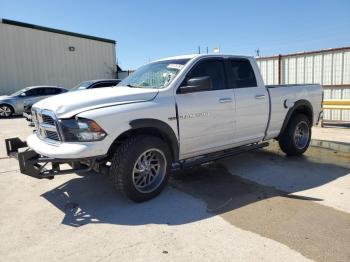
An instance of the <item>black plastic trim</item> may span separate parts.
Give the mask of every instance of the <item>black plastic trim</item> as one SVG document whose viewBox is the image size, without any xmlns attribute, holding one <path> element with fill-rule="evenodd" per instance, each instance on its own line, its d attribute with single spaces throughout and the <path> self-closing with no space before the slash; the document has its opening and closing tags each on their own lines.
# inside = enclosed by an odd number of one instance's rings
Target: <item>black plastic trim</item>
<svg viewBox="0 0 350 262">
<path fill-rule="evenodd" d="M 269 143 L 267 142 L 264 142 L 260 143 L 256 143 L 229 149 L 204 155 L 200 157 L 196 157 L 183 160 L 175 162 L 172 167 L 173 171 L 182 169 L 189 168 L 199 165 L 201 165 L 221 159 L 227 158 L 235 155 L 253 150 L 265 147 L 269 145 Z"/>
<path fill-rule="evenodd" d="M 294 103 L 293 107 L 290 108 L 287 113 L 281 129 L 280 132 L 279 136 L 282 134 L 287 126 L 290 119 L 294 112 L 300 107 L 304 106 L 308 108 L 311 112 L 311 124 L 313 124 L 313 108 L 310 102 L 306 100 L 302 99 L 303 100 L 299 100 Z M 286 100 L 284 103 L 284 106 L 286 106 Z"/>
<path fill-rule="evenodd" d="M 270 92 L 268 88 L 264 87 L 266 89 L 269 99 L 268 103 L 269 103 L 268 121 L 267 122 L 266 129 L 265 129 L 263 141 L 266 139 L 267 133 L 270 125 L 271 119 L 272 109 L 271 100 L 271 96 Z"/>
<path fill-rule="evenodd" d="M 178 140 L 175 134 L 173 129 L 166 123 L 162 121 L 157 119 L 146 118 L 144 119 L 137 119 L 133 120 L 129 123 L 132 128 L 133 129 L 150 128 L 154 128 L 157 130 L 169 140 L 171 144 L 171 148 L 170 148 L 173 154 L 174 159 L 172 160 L 177 161 L 179 158 L 179 145 Z"/>
</svg>

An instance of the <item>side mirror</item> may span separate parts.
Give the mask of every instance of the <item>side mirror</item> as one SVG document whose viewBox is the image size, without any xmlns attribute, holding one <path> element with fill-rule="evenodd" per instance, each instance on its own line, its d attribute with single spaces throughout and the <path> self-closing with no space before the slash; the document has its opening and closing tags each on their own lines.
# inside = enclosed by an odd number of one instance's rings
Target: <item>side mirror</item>
<svg viewBox="0 0 350 262">
<path fill-rule="evenodd" d="M 24 92 L 19 95 L 21 97 L 26 97 L 26 93 Z"/>
<path fill-rule="evenodd" d="M 188 79 L 185 86 L 181 86 L 180 89 L 180 93 L 182 94 L 195 92 L 204 91 L 208 91 L 212 90 L 212 82 L 210 76 L 205 76 L 201 77 L 197 77 Z"/>
</svg>

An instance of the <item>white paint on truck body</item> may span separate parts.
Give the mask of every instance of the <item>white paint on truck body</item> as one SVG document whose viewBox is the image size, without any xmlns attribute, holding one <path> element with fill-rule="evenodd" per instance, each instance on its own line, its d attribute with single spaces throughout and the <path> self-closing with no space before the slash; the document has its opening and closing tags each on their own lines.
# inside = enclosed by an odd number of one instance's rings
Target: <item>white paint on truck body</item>
<svg viewBox="0 0 350 262">
<path fill-rule="evenodd" d="M 137 119 L 155 119 L 167 124 L 173 131 L 179 144 L 179 159 L 200 156 L 204 154 L 270 139 L 276 138 L 279 134 L 289 109 L 285 104 L 291 105 L 298 100 L 306 100 L 312 105 L 314 124 L 315 124 L 321 111 L 322 90 L 319 85 L 278 86 L 270 87 L 265 86 L 254 58 L 242 56 L 216 55 L 192 55 L 163 59 L 190 59 L 167 87 L 159 89 L 151 88 L 137 88 L 122 86 L 70 93 L 42 101 L 34 105 L 34 108 L 49 109 L 59 118 L 85 118 L 94 120 L 106 131 L 107 135 L 102 141 L 86 143 L 69 143 L 65 142 L 50 144 L 43 140 L 32 138 L 28 140 L 29 147 L 43 155 L 60 158 L 74 158 L 91 157 L 106 154 L 115 140 L 122 134 L 131 129 L 130 122 Z M 244 59 L 249 61 L 253 69 L 257 83 L 257 87 L 235 88 L 230 88 L 182 94 L 176 92 L 192 68 L 203 59 L 213 59 L 217 58 L 229 61 L 228 59 Z M 74 144 L 85 145 L 77 150 L 74 155 L 65 151 L 69 145 L 74 148 Z"/>
</svg>

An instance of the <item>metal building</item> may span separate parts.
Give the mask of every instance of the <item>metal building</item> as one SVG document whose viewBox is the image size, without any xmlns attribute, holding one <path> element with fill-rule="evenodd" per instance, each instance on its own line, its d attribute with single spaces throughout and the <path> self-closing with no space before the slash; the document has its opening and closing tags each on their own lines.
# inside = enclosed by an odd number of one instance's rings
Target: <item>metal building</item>
<svg viewBox="0 0 350 262">
<path fill-rule="evenodd" d="M 116 57 L 115 48 L 116 42 L 113 40 L 75 33 L 4 19 L 0 20 L 0 95 L 12 93 L 27 86 L 40 85 L 57 85 L 70 88 L 85 80 L 105 78 L 115 78 L 116 74 Z"/>
<path fill-rule="evenodd" d="M 350 121 L 350 47 L 343 47 L 341 48 L 335 48 L 316 51 L 266 57 L 258 57 L 257 60 L 259 66 L 264 80 L 266 84 L 299 84 L 314 83 L 321 84 L 324 89 L 324 119 L 332 121 Z"/>
</svg>

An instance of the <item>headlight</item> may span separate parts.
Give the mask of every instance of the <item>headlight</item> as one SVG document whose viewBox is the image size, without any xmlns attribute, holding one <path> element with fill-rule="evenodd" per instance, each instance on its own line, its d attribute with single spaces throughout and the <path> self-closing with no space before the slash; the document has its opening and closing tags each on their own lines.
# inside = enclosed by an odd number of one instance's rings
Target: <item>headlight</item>
<svg viewBox="0 0 350 262">
<path fill-rule="evenodd" d="M 107 134 L 95 121 L 89 119 L 80 118 L 76 119 L 64 119 L 60 120 L 60 125 L 63 138 L 64 142 L 86 142 L 99 141 L 104 139 Z"/>
</svg>

